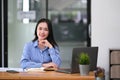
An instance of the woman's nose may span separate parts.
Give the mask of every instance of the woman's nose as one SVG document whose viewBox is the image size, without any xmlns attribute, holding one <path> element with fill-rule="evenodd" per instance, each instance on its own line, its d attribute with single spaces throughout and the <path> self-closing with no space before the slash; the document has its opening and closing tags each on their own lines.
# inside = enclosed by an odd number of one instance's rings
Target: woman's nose
<svg viewBox="0 0 120 80">
<path fill-rule="evenodd" d="M 44 33 L 44 30 L 41 30 L 41 33 Z"/>
</svg>

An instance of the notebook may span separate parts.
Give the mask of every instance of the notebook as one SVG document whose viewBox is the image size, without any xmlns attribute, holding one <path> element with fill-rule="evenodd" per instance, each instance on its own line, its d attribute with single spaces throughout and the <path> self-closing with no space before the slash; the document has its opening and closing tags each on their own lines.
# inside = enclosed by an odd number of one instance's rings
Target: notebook
<svg viewBox="0 0 120 80">
<path fill-rule="evenodd" d="M 56 72 L 70 73 L 70 74 L 74 73 L 78 73 L 81 71 L 79 69 L 78 56 L 79 55 L 83 52 L 87 53 L 90 57 L 90 71 L 92 71 L 96 70 L 97 66 L 97 61 L 98 51 L 98 47 L 82 47 L 78 48 L 73 48 L 72 53 L 71 65 L 70 68 L 64 69 L 63 67 L 61 70 L 61 68 L 55 71 L 58 71 Z"/>
</svg>

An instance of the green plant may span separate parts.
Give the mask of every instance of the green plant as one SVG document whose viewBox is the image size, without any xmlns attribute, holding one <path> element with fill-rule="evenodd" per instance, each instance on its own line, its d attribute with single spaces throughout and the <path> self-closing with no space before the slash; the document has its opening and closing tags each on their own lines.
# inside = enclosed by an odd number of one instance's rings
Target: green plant
<svg viewBox="0 0 120 80">
<path fill-rule="evenodd" d="M 82 52 L 78 57 L 79 64 L 85 65 L 90 64 L 90 59 L 87 53 Z"/>
</svg>

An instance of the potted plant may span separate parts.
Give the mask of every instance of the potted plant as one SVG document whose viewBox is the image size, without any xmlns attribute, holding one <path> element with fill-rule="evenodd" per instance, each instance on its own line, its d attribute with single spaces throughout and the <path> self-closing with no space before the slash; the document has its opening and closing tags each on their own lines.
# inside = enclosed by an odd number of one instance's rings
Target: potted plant
<svg viewBox="0 0 120 80">
<path fill-rule="evenodd" d="M 84 52 L 82 52 L 78 57 L 79 65 L 80 75 L 88 75 L 89 74 L 89 70 L 90 58 L 88 54 Z"/>
</svg>

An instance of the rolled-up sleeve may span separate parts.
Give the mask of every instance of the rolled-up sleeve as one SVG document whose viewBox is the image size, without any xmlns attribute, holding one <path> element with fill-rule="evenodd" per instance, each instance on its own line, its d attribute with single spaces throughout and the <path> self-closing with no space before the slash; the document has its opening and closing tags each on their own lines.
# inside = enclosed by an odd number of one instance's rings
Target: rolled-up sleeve
<svg viewBox="0 0 120 80">
<path fill-rule="evenodd" d="M 59 66 L 57 67 L 60 67 L 62 60 L 61 62 L 60 52 L 58 48 L 57 47 L 55 48 L 50 48 L 49 51 L 50 55 L 52 59 L 52 63 L 53 62 Z"/>
</svg>

